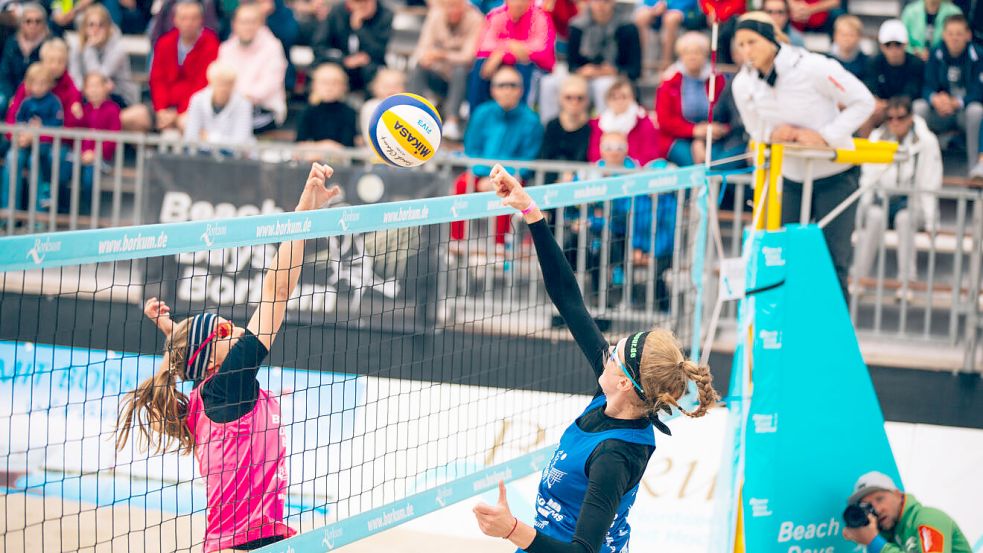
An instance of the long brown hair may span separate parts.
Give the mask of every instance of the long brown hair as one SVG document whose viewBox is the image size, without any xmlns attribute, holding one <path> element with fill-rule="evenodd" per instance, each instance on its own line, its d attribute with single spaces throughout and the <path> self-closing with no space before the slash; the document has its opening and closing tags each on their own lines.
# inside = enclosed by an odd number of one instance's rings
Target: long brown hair
<svg viewBox="0 0 983 553">
<path fill-rule="evenodd" d="M 185 380 L 186 352 L 192 317 L 175 324 L 165 344 L 164 364 L 153 376 L 140 383 L 136 389 L 126 394 L 123 400 L 123 406 L 116 423 L 116 449 L 123 450 L 134 427 L 136 431 L 136 442 L 141 449 L 147 449 L 155 454 L 167 451 L 176 445 L 180 454 L 192 453 L 195 444 L 194 437 L 187 423 L 188 398 L 176 388 L 178 379 Z"/>
<path fill-rule="evenodd" d="M 663 329 L 653 329 L 645 339 L 640 366 L 640 383 L 647 397 L 646 414 L 650 416 L 662 411 L 668 412 L 671 405 L 687 416 L 695 418 L 705 415 L 709 408 L 719 400 L 719 396 L 712 386 L 712 376 L 707 366 L 703 366 L 686 359 L 675 336 L 670 331 Z M 698 407 L 692 411 L 688 411 L 678 404 L 678 400 L 686 393 L 689 381 L 693 381 L 696 385 L 698 393 Z"/>
</svg>

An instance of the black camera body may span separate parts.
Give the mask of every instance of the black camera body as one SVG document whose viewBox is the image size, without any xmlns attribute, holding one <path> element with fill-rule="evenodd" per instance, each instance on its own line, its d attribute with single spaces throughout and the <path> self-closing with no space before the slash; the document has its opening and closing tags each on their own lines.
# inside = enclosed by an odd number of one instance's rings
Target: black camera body
<svg viewBox="0 0 983 553">
<path fill-rule="evenodd" d="M 847 528 L 859 528 L 868 526 L 869 522 L 868 515 L 878 516 L 872 505 L 863 502 L 853 504 L 847 506 L 842 515 L 845 524 Z"/>
</svg>

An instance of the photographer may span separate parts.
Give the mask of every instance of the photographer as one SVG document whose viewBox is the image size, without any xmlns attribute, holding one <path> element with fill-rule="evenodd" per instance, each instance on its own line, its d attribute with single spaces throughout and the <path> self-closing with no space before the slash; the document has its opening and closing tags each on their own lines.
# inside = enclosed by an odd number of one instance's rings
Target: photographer
<svg viewBox="0 0 983 553">
<path fill-rule="evenodd" d="M 911 495 L 899 491 L 891 478 L 881 472 L 869 472 L 858 479 L 844 515 L 845 526 L 843 538 L 865 546 L 867 553 L 972 553 L 968 540 L 950 516 L 938 509 L 923 506 Z M 867 522 L 863 522 L 865 515 Z"/>
</svg>

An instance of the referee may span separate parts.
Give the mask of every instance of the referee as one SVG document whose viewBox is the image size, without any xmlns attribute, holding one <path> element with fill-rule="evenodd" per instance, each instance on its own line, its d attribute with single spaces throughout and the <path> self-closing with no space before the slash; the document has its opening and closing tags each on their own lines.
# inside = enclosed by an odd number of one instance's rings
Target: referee
<svg viewBox="0 0 983 553">
<path fill-rule="evenodd" d="M 755 141 L 792 144 L 814 148 L 853 148 L 852 136 L 874 111 L 874 98 L 865 85 L 833 59 L 789 45 L 786 35 L 775 27 L 770 17 L 762 12 L 749 12 L 739 19 L 735 34 L 736 50 L 746 62 L 733 81 L 733 95 L 746 128 Z M 821 160 L 812 160 L 813 189 L 811 201 L 813 219 L 821 219 L 858 188 L 860 167 Z M 847 281 L 853 253 L 851 238 L 855 224 L 856 206 L 855 202 L 826 226 L 823 231 L 843 294 L 847 297 Z M 806 160 L 788 156 L 783 160 L 782 224 L 799 222 Z"/>
</svg>

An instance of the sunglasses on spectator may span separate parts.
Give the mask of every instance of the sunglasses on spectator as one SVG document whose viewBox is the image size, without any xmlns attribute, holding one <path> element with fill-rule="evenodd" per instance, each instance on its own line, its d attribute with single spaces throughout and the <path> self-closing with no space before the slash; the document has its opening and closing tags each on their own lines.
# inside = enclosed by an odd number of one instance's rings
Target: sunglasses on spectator
<svg viewBox="0 0 983 553">
<path fill-rule="evenodd" d="M 501 82 L 497 83 L 492 83 L 492 88 L 503 88 L 518 89 L 522 87 L 521 83 L 515 82 Z"/>
<path fill-rule="evenodd" d="M 886 117 L 887 121 L 895 122 L 896 121 L 903 121 L 909 118 L 912 115 L 909 113 L 907 113 L 903 115 L 889 115 Z"/>
<path fill-rule="evenodd" d="M 562 97 L 563 100 L 574 101 L 583 101 L 586 99 L 586 95 L 564 94 Z"/>
<path fill-rule="evenodd" d="M 45 20 L 40 18 L 26 18 L 21 21 L 25 24 L 41 24 L 45 22 Z"/>
<path fill-rule="evenodd" d="M 769 15 L 787 15 L 787 11 L 783 9 L 779 9 L 777 10 L 765 10 L 765 12 Z"/>
<path fill-rule="evenodd" d="M 896 48 L 903 47 L 904 45 L 905 44 L 897 41 L 888 41 L 890 42 L 883 43 L 883 46 L 890 48 Z"/>
</svg>

